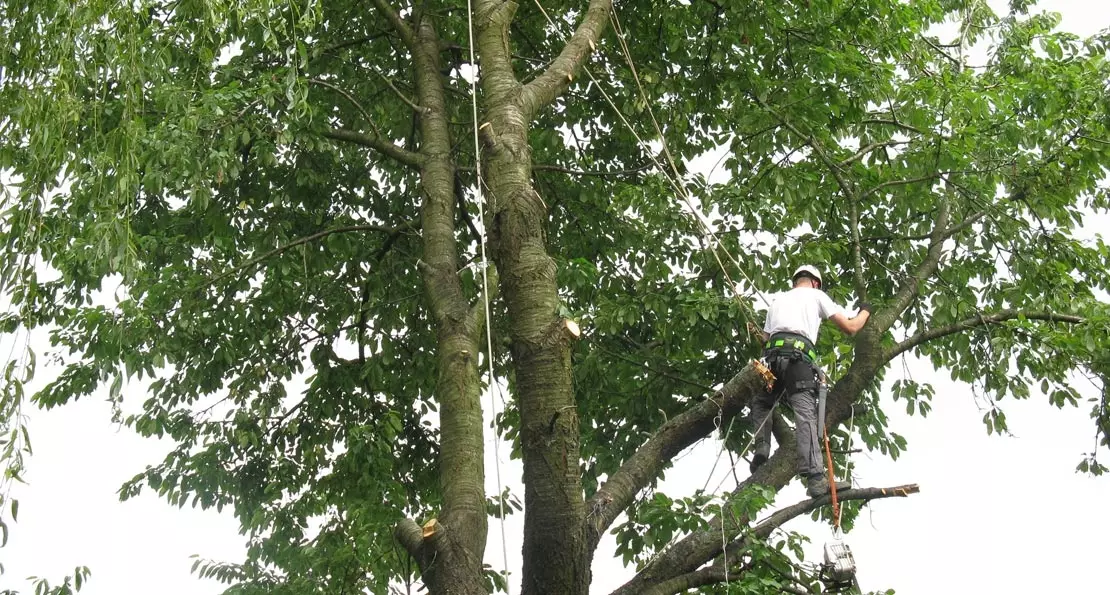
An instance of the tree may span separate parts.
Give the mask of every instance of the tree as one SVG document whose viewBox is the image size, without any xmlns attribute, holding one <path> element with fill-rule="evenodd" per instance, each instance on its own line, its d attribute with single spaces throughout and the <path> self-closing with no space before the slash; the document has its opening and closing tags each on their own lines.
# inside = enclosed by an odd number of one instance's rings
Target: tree
<svg viewBox="0 0 1110 595">
<path fill-rule="evenodd" d="M 718 430 L 740 445 L 751 430 L 739 416 L 762 381 L 748 363 L 760 350 L 742 330 L 759 318 L 746 300 L 729 297 L 735 280 L 746 292 L 777 289 L 794 265 L 813 261 L 830 271 L 832 296 L 875 301 L 877 313 L 853 342 L 827 331 L 818 347 L 836 378 L 827 419 L 838 447 L 853 403 L 872 405 L 856 429 L 868 446 L 896 456 L 907 445 L 886 426 L 877 390 L 892 359 L 914 352 L 996 400 L 1028 397 L 1035 381 L 1057 406 L 1078 403 L 1072 372 L 1098 373 L 1107 366 L 1106 246 L 1075 239 L 1084 211 L 1107 209 L 1107 35 L 1081 41 L 1017 0 L 1001 19 L 979 0 L 746 3 L 586 3 L 440 2 L 99 2 L 10 2 L 1 7 L 4 137 L 0 160 L 16 189 L 5 203 L 2 274 L 13 305 L 2 328 L 48 328 L 65 372 L 31 397 L 41 407 L 59 406 L 107 384 L 123 421 L 145 435 L 170 436 L 179 447 L 120 490 L 126 498 L 149 486 L 174 504 L 233 509 L 250 541 L 241 563 L 200 563 L 200 572 L 228 581 L 232 593 L 378 592 L 419 578 L 432 593 L 485 593 L 505 579 L 482 564 L 490 513 L 512 498 L 484 494 L 482 392 L 507 386 L 507 408 L 496 425 L 525 465 L 523 594 L 588 592 L 593 551 L 623 512 L 617 540 L 639 572 L 617 593 L 675 593 L 737 581 L 752 593 L 779 592 L 813 580 L 767 541 L 771 530 L 826 503 L 806 500 L 755 526 L 751 519 L 794 473 L 789 426 L 775 424 L 782 446 L 766 465 L 727 494 L 642 498 L 681 450 Z M 682 159 L 728 144 L 728 184 L 707 184 Z M 9 368 L 7 424 L 15 431 L 28 366 Z M 893 389 L 915 411 L 927 413 L 931 387 L 903 378 Z M 940 40 L 930 28 L 950 18 L 959 24 L 955 41 Z M 149 382 L 141 408 L 124 385 L 128 378 Z M 485 377 L 487 299 L 495 380 Z M 997 406 L 983 419 L 990 430 L 1005 431 L 1005 416 Z M 975 45 L 991 47 L 983 65 L 966 57 Z M 843 497 L 864 500 L 877 493 L 854 489 Z M 485 236 L 494 267 L 482 268 Z M 1104 430 L 1106 399 L 1093 410 Z M 470 83 L 478 63 L 476 107 Z M 303 376 L 305 392 L 287 390 Z"/>
</svg>

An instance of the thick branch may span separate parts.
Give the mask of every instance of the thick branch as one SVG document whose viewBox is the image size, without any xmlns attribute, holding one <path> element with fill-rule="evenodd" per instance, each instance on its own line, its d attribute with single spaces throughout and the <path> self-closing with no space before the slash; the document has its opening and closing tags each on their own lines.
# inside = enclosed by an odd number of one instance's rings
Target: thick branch
<svg viewBox="0 0 1110 595">
<path fill-rule="evenodd" d="M 894 322 L 909 305 L 920 290 L 921 283 L 935 272 L 940 262 L 943 252 L 943 243 L 947 237 L 950 206 L 947 199 L 943 198 L 930 236 L 931 242 L 924 258 L 911 275 L 905 279 L 894 297 L 890 306 L 873 316 L 867 330 L 874 336 L 883 333 L 892 326 Z"/>
<path fill-rule="evenodd" d="M 406 518 L 399 522 L 394 528 L 394 537 L 405 549 L 408 553 L 418 560 L 422 559 L 423 547 L 423 538 L 422 529 L 416 522 Z"/>
<path fill-rule="evenodd" d="M 853 246 L 853 280 L 855 287 L 857 298 L 862 301 L 866 301 L 867 297 L 866 284 L 863 273 L 862 255 L 860 235 L 859 212 L 859 203 L 855 200 L 849 198 L 850 206 L 850 219 L 849 223 Z"/>
<path fill-rule="evenodd" d="M 386 17 L 387 21 L 408 48 L 412 49 L 416 41 L 414 32 L 410 26 L 403 20 L 398 12 L 389 4 L 388 0 L 372 0 L 372 2 L 381 14 Z"/>
<path fill-rule="evenodd" d="M 608 479 L 587 503 L 589 530 L 589 550 L 596 548 L 598 541 L 619 514 L 629 506 L 637 493 L 648 485 L 679 452 L 712 432 L 715 427 L 714 419 L 720 416 L 718 423 L 723 424 L 740 412 L 754 394 L 762 390 L 762 378 L 750 364 L 729 381 L 719 392 L 666 423 Z"/>
<path fill-rule="evenodd" d="M 831 503 L 831 496 L 826 496 L 816 499 L 808 499 L 777 511 L 763 521 L 754 526 L 751 532 L 730 543 L 727 548 L 727 557 L 733 558 L 744 551 L 752 536 L 761 539 L 767 539 L 773 531 L 793 519 Z M 675 595 L 692 588 L 723 583 L 725 579 L 724 567 L 720 562 L 662 581 L 643 590 L 640 595 Z M 846 490 L 838 493 L 839 501 L 858 500 L 867 501 L 877 499 L 895 497 L 905 497 L 919 492 L 919 487 L 914 484 L 885 488 L 865 488 Z M 737 578 L 740 574 L 734 573 L 731 578 Z M 787 592 L 805 593 L 799 590 L 792 591 Z"/>
<path fill-rule="evenodd" d="M 591 0 L 584 18 L 559 55 L 546 70 L 522 88 L 521 104 L 527 121 L 541 109 L 550 103 L 568 88 L 588 57 L 593 52 L 602 33 L 608 22 L 613 0 Z"/>
<path fill-rule="evenodd" d="M 384 155 L 392 158 L 398 162 L 409 167 L 418 168 L 422 165 L 424 158 L 418 153 L 407 150 L 375 134 L 366 134 L 346 129 L 330 129 L 324 131 L 323 135 L 328 138 L 360 145 L 373 149 Z"/>
<path fill-rule="evenodd" d="M 888 361 L 908 350 L 933 340 L 981 326 L 1000 323 L 1020 318 L 1054 322 L 1062 322 L 1072 324 L 1085 324 L 1086 319 L 1078 316 L 1048 312 L 1023 311 L 1008 309 L 997 312 L 971 317 L 947 326 L 935 328 L 920 332 L 910 337 L 885 351 L 883 355 L 883 362 Z"/>
</svg>

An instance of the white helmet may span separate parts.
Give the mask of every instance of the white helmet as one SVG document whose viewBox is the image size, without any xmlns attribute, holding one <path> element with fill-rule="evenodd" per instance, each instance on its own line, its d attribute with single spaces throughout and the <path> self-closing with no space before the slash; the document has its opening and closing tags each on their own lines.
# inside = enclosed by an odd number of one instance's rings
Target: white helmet
<svg viewBox="0 0 1110 595">
<path fill-rule="evenodd" d="M 811 277 L 817 281 L 818 283 L 823 285 L 823 281 L 820 272 L 814 266 L 808 265 L 803 265 L 796 270 L 792 276 L 792 280 L 796 280 L 801 276 Z"/>
</svg>

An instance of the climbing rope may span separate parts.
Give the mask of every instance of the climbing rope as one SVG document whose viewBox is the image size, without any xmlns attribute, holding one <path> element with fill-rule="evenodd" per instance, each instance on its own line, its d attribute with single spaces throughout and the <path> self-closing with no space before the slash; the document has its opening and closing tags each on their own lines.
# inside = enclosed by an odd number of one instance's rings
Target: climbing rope
<svg viewBox="0 0 1110 595">
<path fill-rule="evenodd" d="M 474 152 L 476 179 L 476 197 L 478 204 L 478 220 L 481 260 L 482 294 L 484 311 L 487 364 L 489 378 L 488 389 L 493 428 L 493 444 L 499 516 L 499 522 L 506 592 L 511 595 L 512 591 L 508 580 L 509 568 L 505 527 L 505 496 L 502 485 L 500 451 L 499 446 L 500 438 L 497 428 L 497 418 L 499 413 L 493 390 L 497 383 L 493 365 L 492 333 L 488 270 L 487 245 L 484 202 L 482 198 L 483 180 L 479 135 L 477 91 L 478 67 L 474 52 L 473 9 L 471 0 L 467 0 L 469 62 L 471 66 L 470 78 Z"/>
<path fill-rule="evenodd" d="M 696 206 L 678 178 L 678 170 L 669 150 L 668 146 L 644 92 L 633 61 L 622 38 L 618 35 L 624 52 L 624 56 L 636 82 L 646 107 L 655 125 L 663 151 L 674 173 L 673 177 L 657 158 L 651 148 L 625 116 L 588 66 L 583 65 L 583 70 L 625 127 L 633 136 L 648 158 L 673 189 L 678 197 L 687 207 L 691 216 L 709 240 L 708 244 L 711 252 L 741 306 L 748 310 L 753 320 L 758 317 L 753 308 L 740 298 L 744 297 L 721 258 L 719 251 L 734 265 L 755 293 L 766 304 L 770 304 L 752 280 L 744 271 L 739 262 L 727 249 Z M 538 0 L 533 1 L 554 31 L 565 41 L 567 37 L 550 16 Z M 612 18 L 615 14 L 615 6 L 610 13 Z M 619 26 L 615 20 L 615 26 Z"/>
</svg>

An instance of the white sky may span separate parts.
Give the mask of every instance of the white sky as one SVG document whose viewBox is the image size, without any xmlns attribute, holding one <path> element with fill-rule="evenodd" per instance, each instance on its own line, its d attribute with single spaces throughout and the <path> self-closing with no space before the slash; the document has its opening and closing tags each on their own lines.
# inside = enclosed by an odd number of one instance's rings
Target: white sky
<svg viewBox="0 0 1110 595">
<path fill-rule="evenodd" d="M 918 483 L 923 491 L 907 499 L 877 500 L 846 539 L 855 556 L 863 589 L 895 588 L 900 595 L 995 593 L 1105 593 L 1105 535 L 1110 535 L 1110 515 L 1101 514 L 1110 498 L 1110 479 L 1086 477 L 1073 471 L 1081 455 L 1094 447 L 1094 428 L 1086 408 L 1056 410 L 1041 396 L 1025 402 L 1003 402 L 1014 438 L 987 437 L 971 389 L 920 371 L 917 380 L 931 380 L 937 389 L 933 413 L 926 419 L 906 417 L 899 403 L 889 408 L 892 429 L 909 439 L 909 450 L 897 463 L 878 456 L 856 456 L 860 485 L 879 486 Z M 31 485 L 17 487 L 13 495 L 21 501 L 19 522 L 12 525 L 9 545 L 0 550 L 0 587 L 30 592 L 27 576 L 62 577 L 79 565 L 89 566 L 93 573 L 83 592 L 92 595 L 138 595 L 155 591 L 168 595 L 208 595 L 222 592 L 222 584 L 196 579 L 189 571 L 193 554 L 216 560 L 241 561 L 244 541 L 232 516 L 206 511 L 173 508 L 149 492 L 124 504 L 115 496 L 119 485 L 150 464 L 157 464 L 171 445 L 141 438 L 110 424 L 108 404 L 102 399 L 89 398 L 51 412 L 31 412 L 30 433 L 35 450 L 26 475 Z M 1110 25 L 1110 6 L 1103 0 L 1048 0 L 1040 6 L 1064 14 L 1062 28 L 1085 35 Z M 711 439 L 683 457 L 680 473 L 672 470 L 663 490 L 675 496 L 688 485 L 702 486 L 719 447 Z M 606 593 L 631 576 L 604 548 L 597 555 L 593 593 Z M 520 569 L 520 515 L 506 526 L 510 568 Z M 788 526 L 811 535 L 816 549 L 829 537 L 828 528 L 805 520 Z M 492 525 L 487 562 L 501 568 L 501 546 L 496 525 Z M 797 481 L 779 495 L 780 504 L 790 504 L 805 497 Z M 502 462 L 502 476 L 519 480 L 519 462 Z M 489 492 L 494 493 L 492 466 L 488 474 Z M 145 395 L 125 392 L 127 399 L 142 400 Z M 519 583 L 519 571 L 514 571 L 513 591 Z"/>
</svg>

